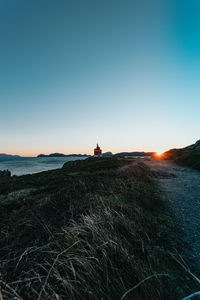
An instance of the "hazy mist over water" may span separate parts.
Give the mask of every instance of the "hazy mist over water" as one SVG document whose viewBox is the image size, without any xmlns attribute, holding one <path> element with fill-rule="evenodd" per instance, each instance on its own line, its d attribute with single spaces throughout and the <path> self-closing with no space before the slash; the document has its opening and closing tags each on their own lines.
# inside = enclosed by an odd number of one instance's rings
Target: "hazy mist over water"
<svg viewBox="0 0 200 300">
<path fill-rule="evenodd" d="M 80 159 L 84 159 L 87 157 L 46 157 L 42 158 L 34 157 L 27 158 L 28 157 L 24 158 L 0 159 L 0 170 L 7 170 L 7 169 L 11 171 L 12 175 L 19 175 L 17 176 L 28 174 L 36 173 L 53 169 L 61 168 L 65 162 Z"/>
</svg>

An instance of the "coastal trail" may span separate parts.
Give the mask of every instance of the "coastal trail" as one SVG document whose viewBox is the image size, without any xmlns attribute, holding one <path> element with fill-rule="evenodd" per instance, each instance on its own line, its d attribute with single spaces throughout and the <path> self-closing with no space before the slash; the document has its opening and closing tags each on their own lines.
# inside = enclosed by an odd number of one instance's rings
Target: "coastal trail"
<svg viewBox="0 0 200 300">
<path fill-rule="evenodd" d="M 173 162 L 167 161 L 155 161 L 151 161 L 145 162 L 151 169 L 154 172 L 156 179 L 159 183 L 163 197 L 167 202 L 171 211 L 174 222 L 178 229 L 181 233 L 181 238 L 183 243 L 189 245 L 188 250 L 186 250 L 187 258 L 190 263 L 190 267 L 200 274 L 200 172 L 192 169 L 179 166 L 175 165 Z"/>
</svg>

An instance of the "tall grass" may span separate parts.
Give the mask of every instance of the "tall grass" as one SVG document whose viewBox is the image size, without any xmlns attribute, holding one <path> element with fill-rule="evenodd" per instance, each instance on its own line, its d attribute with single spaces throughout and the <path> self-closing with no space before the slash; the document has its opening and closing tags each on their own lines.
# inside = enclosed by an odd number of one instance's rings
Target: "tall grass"
<svg viewBox="0 0 200 300">
<path fill-rule="evenodd" d="M 167 209 L 159 196 L 158 188 L 151 176 L 150 170 L 143 164 L 133 166 L 126 166 L 121 169 L 112 170 L 104 168 L 100 171 L 85 174 L 68 173 L 67 169 L 54 172 L 49 172 L 38 175 L 41 180 L 41 187 L 35 176 L 15 179 L 6 187 L 10 192 L 0 196 L 1 211 L 0 216 L 1 233 L 0 238 L 0 254 L 1 290 L 3 299 L 110 299 L 121 299 L 125 293 L 140 282 L 145 281 L 131 292 L 126 295 L 125 299 L 178 299 L 191 290 L 188 283 L 178 283 L 179 270 L 171 257 L 174 244 L 170 237 L 171 224 L 163 212 Z M 23 187 L 28 183 L 29 188 L 19 191 L 20 181 Z M 151 274 L 163 273 L 170 276 L 157 277 Z M 56 178 L 54 185 L 52 178 L 56 173 Z M 143 280 L 151 275 L 151 280 Z M 46 180 L 43 176 L 47 177 L 51 183 Z"/>
</svg>

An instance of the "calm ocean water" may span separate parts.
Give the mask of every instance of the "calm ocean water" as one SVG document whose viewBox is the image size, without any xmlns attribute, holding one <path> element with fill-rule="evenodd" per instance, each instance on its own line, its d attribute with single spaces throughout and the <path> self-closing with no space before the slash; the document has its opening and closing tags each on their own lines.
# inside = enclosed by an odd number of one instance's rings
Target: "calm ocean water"
<svg viewBox="0 0 200 300">
<path fill-rule="evenodd" d="M 12 175 L 22 175 L 36 173 L 43 171 L 51 170 L 52 169 L 61 168 L 65 162 L 80 159 L 84 159 L 87 157 L 48 157 L 42 158 L 32 157 L 30 158 L 23 158 L 13 159 L 15 158 L 9 159 L 0 159 L 0 170 L 5 170 L 7 169 L 11 171 Z"/>
</svg>

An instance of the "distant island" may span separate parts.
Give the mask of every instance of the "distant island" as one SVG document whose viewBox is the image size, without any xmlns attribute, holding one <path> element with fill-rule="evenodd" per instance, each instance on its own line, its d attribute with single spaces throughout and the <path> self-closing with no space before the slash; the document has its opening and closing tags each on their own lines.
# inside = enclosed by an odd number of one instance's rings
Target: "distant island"
<svg viewBox="0 0 200 300">
<path fill-rule="evenodd" d="M 0 157 L 6 158 L 9 157 L 14 157 L 12 158 L 21 157 L 18 155 L 13 155 L 2 153 L 0 153 Z"/>
<path fill-rule="evenodd" d="M 36 157 L 89 157 L 92 155 L 82 154 L 68 154 L 68 155 L 60 153 L 53 153 L 48 155 L 42 154 L 40 154 Z"/>
<path fill-rule="evenodd" d="M 14 159 L 18 159 L 23 158 L 21 156 L 17 155 L 11 155 L 3 153 L 0 153 L 0 160 L 7 160 Z"/>
</svg>

